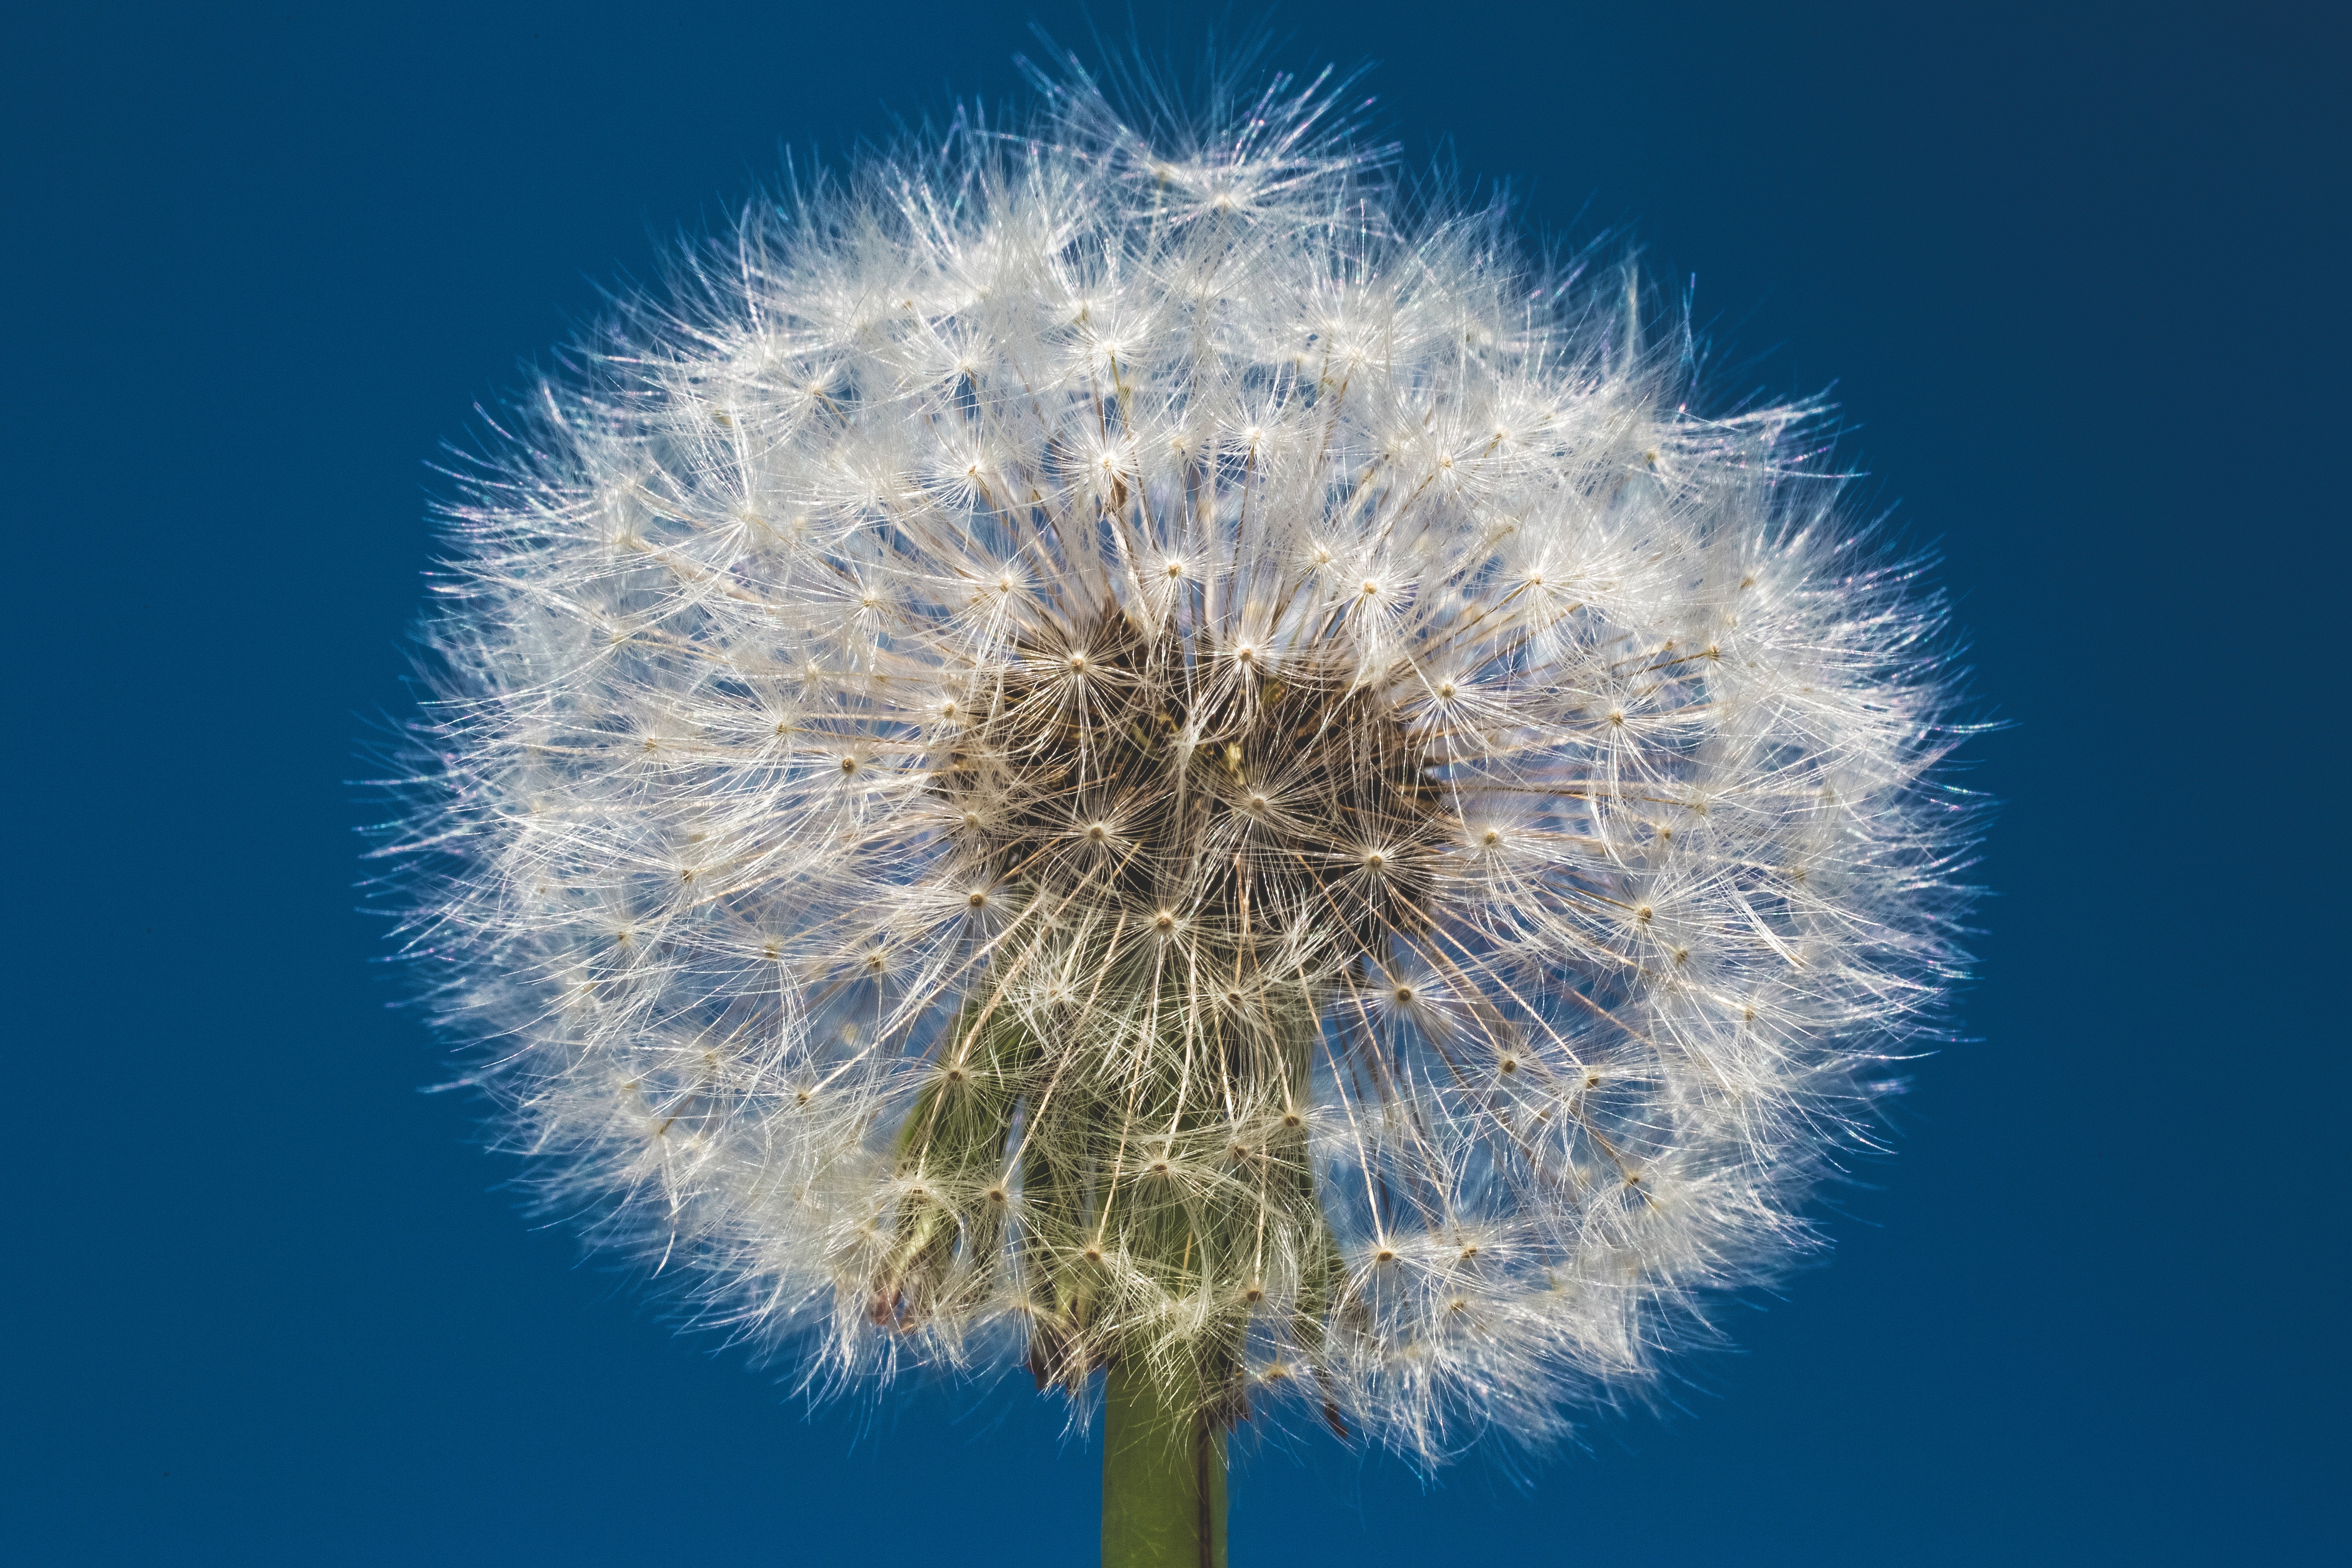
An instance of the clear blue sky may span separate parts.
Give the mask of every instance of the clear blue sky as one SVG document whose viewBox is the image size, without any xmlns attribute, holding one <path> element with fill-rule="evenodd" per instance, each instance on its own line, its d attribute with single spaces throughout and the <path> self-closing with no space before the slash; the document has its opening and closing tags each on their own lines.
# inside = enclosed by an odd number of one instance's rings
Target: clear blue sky
<svg viewBox="0 0 2352 1568">
<path fill-rule="evenodd" d="M 16 16 L 2 42 L 5 221 L 10 873 L 7 1027 L 16 1155 L 0 1518 L 18 1562 L 169 1563 L 1087 1563 L 1095 1548 L 1095 1460 L 1023 1386 L 808 1412 L 735 1353 L 669 1334 L 637 1289 L 521 1216 L 462 1096 L 417 1093 L 444 1071 L 357 914 L 353 742 L 370 712 L 401 707 L 402 634 L 420 607 L 430 458 L 620 279 L 749 194 L 787 143 L 830 157 L 966 92 L 1009 98 L 1031 16 L 1083 47 L 1088 28 L 1067 5 L 406 5 L 351 24 L 303 6 Z M 1233 1493 L 1238 1564 L 2284 1563 L 2319 1552 L 2326 1475 L 2343 1480 L 2343 1056 L 2338 652 L 2343 555 L 2341 243 L 2341 92 L 2316 7 L 2192 16 L 2117 7 L 1735 9 L 1374 2 L 1288 5 L 1281 60 L 1379 61 L 1367 84 L 1414 157 L 1512 182 L 1529 228 L 1571 239 L 1628 223 L 1722 349 L 1725 391 L 1836 388 L 1868 501 L 1944 549 L 2000 733 L 1973 747 L 1979 783 L 2005 800 L 1981 874 L 1994 890 L 1960 1044 L 1918 1065 L 1897 1152 L 1838 1196 L 1835 1258 L 1776 1299 L 1726 1310 L 1742 1351 L 1690 1365 L 1675 1408 L 1608 1420 L 1520 1486 L 1474 1459 L 1431 1486 L 1319 1438 L 1246 1457 Z M 1139 30 L 1195 52 L 1198 35 L 1139 4 Z"/>
</svg>

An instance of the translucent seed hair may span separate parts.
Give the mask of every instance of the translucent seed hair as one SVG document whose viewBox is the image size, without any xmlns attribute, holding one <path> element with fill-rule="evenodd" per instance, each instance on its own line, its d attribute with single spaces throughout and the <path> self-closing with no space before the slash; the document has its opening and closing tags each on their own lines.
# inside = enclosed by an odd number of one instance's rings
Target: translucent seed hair
<svg viewBox="0 0 2352 1568">
<path fill-rule="evenodd" d="M 1941 603 L 1842 513 L 1818 404 L 1697 415 L 1688 333 L 1645 331 L 1629 269 L 1534 267 L 1495 210 L 1402 198 L 1325 82 L 1286 81 L 1197 121 L 1132 120 L 1076 73 L 1017 129 L 963 116 L 929 142 L 757 205 L 585 342 L 488 429 L 450 505 L 405 816 L 385 839 L 406 949 L 545 1200 L 684 1286 L 697 1315 L 786 1354 L 814 1387 L 858 1386 L 908 1368 L 1017 1369 L 1075 1393 L 1116 1362 L 1224 1422 L 1292 1409 L 1427 1460 L 1496 1430 L 1530 1445 L 1655 1378 L 1719 1293 L 1768 1281 L 1818 1243 L 1803 1205 L 1866 1131 L 1891 1059 L 1916 1047 L 1954 972 L 1968 802 L 1929 774 L 1953 739 Z"/>
</svg>

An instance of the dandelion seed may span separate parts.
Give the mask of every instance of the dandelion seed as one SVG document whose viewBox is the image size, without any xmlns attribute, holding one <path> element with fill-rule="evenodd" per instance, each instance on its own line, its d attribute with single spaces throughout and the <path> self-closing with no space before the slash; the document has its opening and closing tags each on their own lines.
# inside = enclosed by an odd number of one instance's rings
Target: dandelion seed
<svg viewBox="0 0 2352 1568">
<path fill-rule="evenodd" d="M 1938 601 L 1840 514 L 1836 483 L 1788 458 L 1826 418 L 1813 404 L 1696 416 L 1681 350 L 1644 344 L 1625 282 L 1554 284 L 1492 224 L 1400 204 L 1326 93 L 1284 89 L 1229 121 L 1147 136 L 1080 77 L 1018 138 L 963 122 L 940 144 L 742 221 L 688 262 L 679 296 L 628 310 L 564 378 L 534 390 L 450 521 L 455 542 L 409 845 L 415 949 L 451 966 L 433 994 L 550 1194 L 614 1244 L 690 1270 L 704 1310 L 844 1387 L 911 1366 L 1014 1364 L 1070 1391 L 1115 1364 L 1212 1424 L 1287 1408 L 1433 1461 L 1485 1430 L 1542 1444 L 1579 1405 L 1640 1389 L 1673 1347 L 1708 1337 L 1706 1295 L 1771 1280 L 1814 1241 L 1802 1211 L 1956 973 L 1969 802 L 1935 781 L 1952 740 Z"/>
</svg>

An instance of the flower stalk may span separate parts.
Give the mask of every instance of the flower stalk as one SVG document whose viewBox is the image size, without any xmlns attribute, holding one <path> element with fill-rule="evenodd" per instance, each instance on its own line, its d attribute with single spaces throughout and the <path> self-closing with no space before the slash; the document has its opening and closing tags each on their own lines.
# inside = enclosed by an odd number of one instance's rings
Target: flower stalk
<svg viewBox="0 0 2352 1568">
<path fill-rule="evenodd" d="M 1184 1392 L 1170 1390 L 1139 1363 L 1125 1360 L 1111 1367 L 1106 1378 L 1101 1560 L 1104 1568 L 1223 1568 L 1226 1563 L 1227 1480 L 1224 1430 L 1222 1422 Z"/>
</svg>

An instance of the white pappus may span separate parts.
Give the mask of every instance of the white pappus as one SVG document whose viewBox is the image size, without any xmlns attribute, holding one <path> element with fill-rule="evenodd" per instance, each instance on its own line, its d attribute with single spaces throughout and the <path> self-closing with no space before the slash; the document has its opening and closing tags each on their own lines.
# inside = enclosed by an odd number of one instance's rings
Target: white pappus
<svg viewBox="0 0 2352 1568">
<path fill-rule="evenodd" d="M 1402 199 L 1324 83 L 1287 82 L 1195 122 L 1131 121 L 1077 73 L 1011 132 L 963 117 L 932 142 L 750 210 L 500 419 L 452 506 L 406 809 L 383 842 L 406 950 L 548 1198 L 691 1285 L 700 1315 L 793 1352 L 818 1384 L 921 1365 L 1019 1366 L 1072 1391 L 1118 1358 L 1228 1422 L 1286 1403 L 1426 1460 L 1493 1430 L 1539 1444 L 1580 1405 L 1639 1388 L 1704 1322 L 1709 1294 L 1769 1280 L 1817 1241 L 1801 1211 L 1957 973 L 1971 803 L 1929 773 L 1958 736 L 1942 604 L 1842 514 L 1818 404 L 1696 415 L 1687 334 L 1645 343 L 1627 269 L 1557 277 L 1525 262 L 1498 212 Z"/>
</svg>

